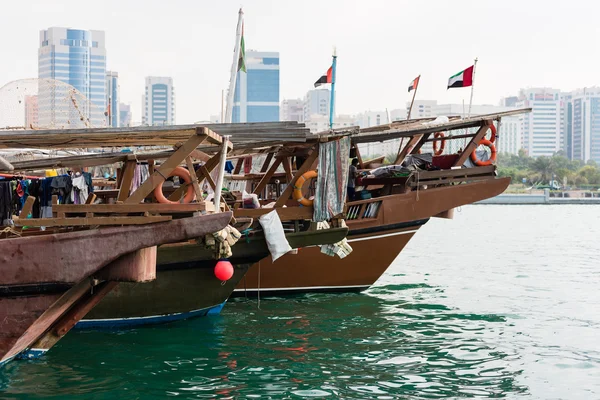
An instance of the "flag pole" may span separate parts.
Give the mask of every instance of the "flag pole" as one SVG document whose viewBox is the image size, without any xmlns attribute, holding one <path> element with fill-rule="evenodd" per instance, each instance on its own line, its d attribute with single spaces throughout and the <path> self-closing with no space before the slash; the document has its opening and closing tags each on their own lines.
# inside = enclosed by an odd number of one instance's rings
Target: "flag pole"
<svg viewBox="0 0 600 400">
<path fill-rule="evenodd" d="M 414 102 L 420 81 L 420 76 L 422 75 L 419 75 L 417 79 L 417 86 L 414 91 L 412 99 L 407 116 L 407 120 L 410 120 L 410 118 Z"/>
<path fill-rule="evenodd" d="M 476 63 L 477 65 L 478 58 L 475 58 L 474 62 L 473 71 L 472 81 L 470 99 L 468 113 L 468 118 L 470 118 L 471 114 L 471 109 L 473 97 L 473 94 L 475 81 Z"/>
<path fill-rule="evenodd" d="M 240 7 L 237 26 L 236 31 L 236 40 L 234 50 L 233 60 L 231 70 L 230 81 L 229 88 L 227 96 L 226 111 L 225 116 L 225 123 L 232 123 L 232 111 L 233 107 L 234 95 L 236 84 L 237 79 L 238 65 L 240 50 L 240 45 L 242 33 L 243 16 L 243 12 Z"/>
<path fill-rule="evenodd" d="M 336 64 L 337 58 L 335 46 L 333 50 L 332 72 L 331 93 L 330 104 L 330 108 L 329 125 L 330 129 L 333 129 L 334 116 L 335 106 L 334 108 L 335 100 L 335 93 L 336 71 Z"/>
</svg>

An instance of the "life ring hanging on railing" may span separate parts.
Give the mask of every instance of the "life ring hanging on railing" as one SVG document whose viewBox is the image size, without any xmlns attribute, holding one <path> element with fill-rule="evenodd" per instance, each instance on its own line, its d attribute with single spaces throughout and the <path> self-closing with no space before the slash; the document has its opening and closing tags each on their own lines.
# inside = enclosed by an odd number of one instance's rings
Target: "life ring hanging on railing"
<svg viewBox="0 0 600 400">
<path fill-rule="evenodd" d="M 470 156 L 472 162 L 478 166 L 485 166 L 492 165 L 493 162 L 496 161 L 497 153 L 496 147 L 491 141 L 486 139 L 482 139 L 478 145 L 482 145 L 486 146 L 490 149 L 491 153 L 489 159 L 484 161 L 477 158 L 476 152 L 477 148 L 474 149 Z"/>
<path fill-rule="evenodd" d="M 298 178 L 294 184 L 293 197 L 297 201 L 304 206 L 309 207 L 313 206 L 313 200 L 308 199 L 304 198 L 302 190 L 303 185 L 306 181 L 317 177 L 317 170 L 312 170 L 305 173 Z"/>
<path fill-rule="evenodd" d="M 190 203 L 194 200 L 195 194 L 194 188 L 191 182 L 191 177 L 189 171 L 182 167 L 175 167 L 168 177 L 177 176 L 180 178 L 188 185 L 186 193 L 183 200 L 183 203 Z M 179 204 L 179 201 L 172 201 L 166 198 L 163 192 L 162 187 L 162 183 L 154 189 L 154 195 L 156 199 L 159 203 L 175 204 Z"/>
<path fill-rule="evenodd" d="M 445 136 L 443 132 L 436 132 L 434 135 L 433 147 L 434 155 L 437 156 L 442 155 L 445 148 L 445 145 L 446 141 Z M 440 142 L 439 149 L 437 143 Z"/>
<path fill-rule="evenodd" d="M 489 127 L 491 132 L 491 136 L 489 140 L 491 143 L 495 143 L 497 135 L 496 136 L 497 132 L 496 128 L 492 123 Z"/>
</svg>

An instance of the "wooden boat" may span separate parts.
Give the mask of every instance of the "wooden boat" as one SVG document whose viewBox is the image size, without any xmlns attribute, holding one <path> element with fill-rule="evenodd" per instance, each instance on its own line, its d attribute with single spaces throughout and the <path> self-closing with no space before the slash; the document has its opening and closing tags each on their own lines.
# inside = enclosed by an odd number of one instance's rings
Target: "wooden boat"
<svg viewBox="0 0 600 400">
<path fill-rule="evenodd" d="M 360 291 L 368 288 L 383 274 L 418 230 L 432 217 L 452 218 L 454 208 L 495 196 L 503 192 L 510 183 L 510 178 L 497 178 L 495 165 L 480 166 L 469 163 L 469 158 L 494 122 L 499 125 L 502 117 L 530 111 L 526 109 L 465 119 L 451 118 L 448 123 L 432 124 L 432 120 L 405 121 L 379 127 L 352 131 L 352 142 L 360 159 L 358 144 L 403 138 L 394 164 L 399 165 L 409 156 L 417 155 L 424 144 L 439 139 L 431 137 L 437 132 L 445 132 L 445 140 L 467 139 L 469 143 L 461 153 L 432 156 L 433 170 L 416 170 L 409 177 L 391 178 L 364 178 L 361 183 L 370 198 L 348 202 L 345 218 L 349 229 L 348 240 L 354 251 L 344 260 L 323 256 L 317 247 L 302 248 L 296 255 L 289 254 L 273 263 L 268 257 L 255 264 L 236 288 L 234 295 L 255 295 L 260 290 L 261 294 L 279 295 L 317 291 Z M 276 185 L 277 181 L 287 183 L 287 188 L 277 201 L 276 207 L 286 204 L 289 208 L 277 208 L 279 213 L 288 214 L 295 201 L 290 198 L 291 188 L 300 176 L 315 166 L 316 155 L 310 152 L 304 163 L 291 177 L 287 174 L 276 174 L 268 165 L 272 157 L 268 158 L 262 174 L 250 177 L 249 186 L 257 188 L 256 193 L 262 193 L 267 183 Z M 256 216 L 258 212 L 251 210 L 235 209 L 235 216 Z M 456 130 L 463 130 L 467 128 L 477 128 L 476 132 L 456 134 Z M 287 150 L 289 155 L 299 154 L 303 147 L 297 147 L 297 154 Z M 343 134 L 342 130 L 329 134 Z M 243 180 L 244 175 L 233 179 Z"/>
<path fill-rule="evenodd" d="M 19 171 L 29 171 L 59 166 L 77 169 L 85 165 L 98 165 L 122 163 L 116 189 L 96 191 L 96 204 L 53 204 L 53 218 L 60 216 L 72 224 L 78 218 L 114 218 L 115 213 L 125 214 L 130 218 L 140 218 L 140 213 L 152 214 L 149 218 L 160 218 L 156 213 L 168 214 L 174 218 L 189 217 L 194 213 L 210 211 L 215 208 L 208 202 L 177 204 L 138 203 L 147 197 L 171 173 L 172 169 L 184 161 L 193 179 L 192 185 L 197 198 L 203 195 L 197 192 L 205 180 L 214 190 L 216 184 L 209 173 L 219 165 L 222 152 L 227 150 L 201 143 L 196 138 L 200 132 L 205 133 L 208 128 L 194 125 L 159 128 L 146 128 L 95 130 L 70 130 L 70 143 L 74 147 L 86 147 L 101 140 L 108 145 L 118 146 L 127 143 L 146 143 L 163 144 L 176 138 L 180 141 L 191 134 L 191 139 L 171 150 L 129 153 L 106 153 L 14 162 L 14 168 Z M 107 328 L 165 322 L 196 316 L 218 313 L 238 282 L 242 279 L 250 265 L 268 256 L 269 252 L 264 237 L 256 229 L 233 247 L 233 256 L 229 258 L 235 268 L 234 276 L 224 284 L 215 279 L 213 269 L 216 262 L 214 253 L 201 242 L 194 240 L 159 246 L 157 253 L 157 280 L 144 285 L 120 283 L 76 325 L 82 328 Z M 236 133 L 236 141 L 247 146 L 257 141 L 252 129 L 260 129 L 263 140 L 271 135 L 281 140 L 303 143 L 307 133 L 302 125 L 285 123 L 269 124 L 227 124 L 212 127 L 225 134 Z M 296 208 L 294 213 L 281 219 L 291 230 L 285 235 L 292 246 L 297 247 L 336 243 L 346 236 L 348 229 L 343 227 L 317 231 L 307 229 L 306 219 L 310 217 Z M 0 147 L 22 145 L 45 148 L 61 145 L 61 132 L 49 131 L 37 131 L 0 136 Z M 141 161 L 147 161 L 152 169 L 148 185 L 142 184 L 143 194 L 129 192 L 134 167 Z M 171 201 L 177 201 L 188 188 L 183 184 L 179 190 L 165 191 Z M 253 218 L 237 218 L 242 225 L 259 225 Z M 39 226 L 53 221 L 36 221 L 26 220 L 27 224 Z M 201 159 L 207 163 L 196 168 L 192 159 Z M 167 159 L 155 169 L 155 160 Z M 222 202 L 223 208 L 228 209 L 227 203 Z"/>
</svg>

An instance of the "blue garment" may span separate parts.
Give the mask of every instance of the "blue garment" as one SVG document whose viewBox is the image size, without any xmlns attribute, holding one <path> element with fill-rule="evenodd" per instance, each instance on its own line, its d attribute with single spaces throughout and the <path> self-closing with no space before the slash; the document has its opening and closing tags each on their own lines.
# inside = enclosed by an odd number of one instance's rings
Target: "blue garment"
<svg viewBox="0 0 600 400">
<path fill-rule="evenodd" d="M 234 165 L 233 165 L 232 161 L 226 161 L 225 167 L 225 171 L 228 173 L 232 173 L 234 169 Z"/>
</svg>

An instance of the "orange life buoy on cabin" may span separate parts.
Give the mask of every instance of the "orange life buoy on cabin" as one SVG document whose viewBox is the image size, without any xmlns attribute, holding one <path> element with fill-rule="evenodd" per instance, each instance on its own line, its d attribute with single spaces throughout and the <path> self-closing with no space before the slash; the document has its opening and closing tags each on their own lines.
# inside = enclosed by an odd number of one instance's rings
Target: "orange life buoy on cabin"
<svg viewBox="0 0 600 400">
<path fill-rule="evenodd" d="M 445 136 L 443 132 L 436 132 L 434 135 L 434 139 L 439 139 L 433 141 L 433 146 L 434 156 L 438 156 L 442 154 L 444 150 L 446 141 Z M 440 146 L 437 145 L 438 141 L 440 141 Z"/>
<path fill-rule="evenodd" d="M 302 187 L 306 181 L 317 177 L 317 170 L 312 170 L 305 173 L 298 178 L 294 185 L 293 196 L 294 199 L 304 206 L 309 207 L 313 205 L 313 200 L 308 199 L 304 198 L 302 191 Z"/>
<path fill-rule="evenodd" d="M 191 184 L 191 179 L 189 171 L 182 167 L 176 167 L 169 175 L 168 177 L 177 176 L 183 180 L 188 185 L 186 193 L 183 200 L 183 203 L 191 203 L 195 196 L 194 188 Z M 154 195 L 159 203 L 178 204 L 179 202 L 170 200 L 165 197 L 162 188 L 162 184 L 154 188 Z"/>
<path fill-rule="evenodd" d="M 484 161 L 477 159 L 476 149 L 474 149 L 470 156 L 472 162 L 478 166 L 487 166 L 492 164 L 496 159 L 497 155 L 497 151 L 495 145 L 491 141 L 486 139 L 482 139 L 479 143 L 479 145 L 483 145 L 489 147 L 491 152 L 489 159 Z"/>
<path fill-rule="evenodd" d="M 489 140 L 492 143 L 494 143 L 496 139 L 496 132 L 497 134 L 496 128 L 492 123 L 490 126 L 491 136 Z"/>
</svg>

